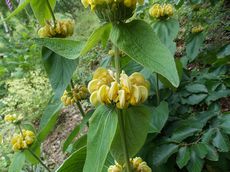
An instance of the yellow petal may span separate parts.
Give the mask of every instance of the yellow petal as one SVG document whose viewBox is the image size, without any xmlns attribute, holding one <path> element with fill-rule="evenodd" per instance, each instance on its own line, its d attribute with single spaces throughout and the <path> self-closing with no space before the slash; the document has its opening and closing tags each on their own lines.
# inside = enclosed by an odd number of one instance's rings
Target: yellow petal
<svg viewBox="0 0 230 172">
<path fill-rule="evenodd" d="M 99 91 L 95 91 L 91 94 L 90 99 L 91 105 L 92 103 L 95 107 L 96 106 L 100 103 L 99 102 L 97 98 L 97 92 Z"/>
<path fill-rule="evenodd" d="M 99 79 L 95 79 L 91 80 L 88 84 L 88 90 L 91 94 L 92 93 L 97 90 L 99 89 L 99 85 L 100 81 Z"/>
<path fill-rule="evenodd" d="M 117 82 L 112 82 L 111 85 L 111 87 L 110 87 L 108 95 L 110 100 L 112 101 L 113 99 L 114 103 L 118 95 L 119 85 Z"/>
<path fill-rule="evenodd" d="M 133 166 L 134 168 L 138 168 L 139 165 L 143 162 L 142 158 L 138 157 L 136 157 L 132 160 Z"/>
<path fill-rule="evenodd" d="M 141 94 L 141 98 L 140 102 L 142 103 L 147 100 L 148 96 L 148 89 L 146 87 L 142 86 L 138 86 L 140 90 Z"/>
<path fill-rule="evenodd" d="M 88 0 L 81 0 L 81 2 L 86 9 L 89 5 L 89 4 Z"/>
<path fill-rule="evenodd" d="M 109 86 L 105 85 L 102 85 L 99 89 L 97 93 L 97 97 L 99 102 L 101 103 L 105 103 L 106 104 L 110 103 L 109 97 L 108 96 L 109 90 Z"/>
<path fill-rule="evenodd" d="M 116 104 L 117 108 L 121 109 L 125 109 L 123 108 L 127 107 L 126 99 L 125 94 L 126 96 L 125 91 L 126 90 L 120 90 L 118 91 L 119 99 L 118 98 L 119 102 Z"/>
<path fill-rule="evenodd" d="M 141 85 L 146 87 L 149 88 L 149 81 L 145 80 L 144 76 L 140 73 L 138 72 L 134 72 L 130 77 L 129 75 L 129 79 L 132 85 L 134 85 L 141 86 Z"/>
<path fill-rule="evenodd" d="M 132 93 L 130 101 L 130 104 L 135 105 L 137 105 L 140 101 L 142 97 L 141 96 L 141 91 L 139 86 L 133 85 Z"/>
<path fill-rule="evenodd" d="M 120 82 L 122 89 L 123 89 L 128 93 L 130 93 L 132 88 L 132 86 L 128 76 L 123 72 L 120 74 Z"/>
</svg>

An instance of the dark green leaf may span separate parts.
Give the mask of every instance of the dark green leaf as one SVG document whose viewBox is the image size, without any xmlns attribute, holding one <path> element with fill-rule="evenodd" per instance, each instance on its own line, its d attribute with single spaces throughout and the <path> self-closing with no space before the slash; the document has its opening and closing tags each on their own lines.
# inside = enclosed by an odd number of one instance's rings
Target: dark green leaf
<svg viewBox="0 0 230 172">
<path fill-rule="evenodd" d="M 128 55 L 137 62 L 150 70 L 150 71 L 159 73 L 166 78 L 176 87 L 179 85 L 179 79 L 175 64 L 174 59 L 170 52 L 160 41 L 149 25 L 143 21 L 138 20 L 134 20 L 129 23 L 121 23 L 113 26 L 110 36 L 113 43 L 120 49 Z"/>
<path fill-rule="evenodd" d="M 208 153 L 206 157 L 206 158 L 211 161 L 218 161 L 219 158 L 218 153 L 214 147 L 210 145 L 206 145 L 207 151 L 208 149 Z"/>
<path fill-rule="evenodd" d="M 140 106 L 134 106 L 127 109 L 123 111 L 124 125 L 126 135 L 127 149 L 128 147 L 129 156 L 132 157 L 138 153 L 138 152 L 144 144 L 150 126 L 151 118 L 152 113 L 149 107 L 142 105 Z M 122 164 L 125 162 L 125 158 L 123 152 L 121 151 L 123 144 L 122 146 L 120 131 L 119 126 L 118 128 L 111 147 L 111 152 L 114 158 L 118 162 Z"/>
<path fill-rule="evenodd" d="M 186 103 L 190 105 L 194 105 L 198 104 L 202 101 L 207 97 L 207 94 L 193 94 L 186 99 L 185 100 Z"/>
<path fill-rule="evenodd" d="M 71 79 L 72 75 L 76 68 L 77 62 L 78 61 L 74 60 L 67 59 L 63 57 L 44 47 L 43 46 L 42 52 L 43 62 L 45 66 L 46 71 L 48 75 L 51 85 L 55 93 L 55 98 L 57 98 L 57 99 L 61 97 L 64 91 L 69 84 Z"/>
<path fill-rule="evenodd" d="M 117 114 L 114 108 L 111 108 L 104 105 L 100 105 L 95 111 L 90 119 L 88 135 L 87 142 L 87 153 L 86 160 L 84 168 L 84 172 L 91 172 L 89 171 L 101 172 L 107 156 L 109 152 L 112 142 L 116 132 L 117 126 L 118 121 Z"/>
<path fill-rule="evenodd" d="M 15 153 L 11 163 L 9 167 L 9 172 L 20 172 L 22 169 L 25 163 L 25 156 L 24 152 L 19 152 Z"/>
<path fill-rule="evenodd" d="M 50 19 L 51 17 L 51 13 L 48 6 L 48 1 L 50 4 L 52 9 L 54 9 L 55 3 L 56 5 L 56 0 L 48 0 L 50 1 L 44 0 L 31 0 L 30 4 L 35 16 L 38 20 L 41 25 L 45 25 L 46 21 Z"/>
<path fill-rule="evenodd" d="M 157 132 L 160 133 L 166 122 L 168 118 L 169 113 L 168 104 L 167 102 L 163 101 L 162 101 L 158 107 L 154 108 L 153 113 L 153 120 L 152 118 L 153 123 L 152 121 L 153 128 L 157 129 Z"/>
<path fill-rule="evenodd" d="M 187 91 L 191 92 L 192 93 L 203 93 L 201 92 L 206 93 L 208 92 L 208 91 L 205 85 L 201 84 L 191 84 L 193 85 L 188 85 L 185 87 Z"/>
<path fill-rule="evenodd" d="M 79 125 L 75 126 L 75 128 L 73 130 L 73 132 L 72 130 L 69 136 L 68 136 L 63 145 L 63 151 L 67 151 L 66 150 L 72 141 L 76 136 L 79 132 L 80 128 L 80 125 Z"/>
<path fill-rule="evenodd" d="M 178 151 L 178 145 L 172 144 L 166 144 L 159 146 L 154 149 L 153 154 L 153 164 L 157 166 L 158 166 L 166 162 L 167 162 L 168 158 L 173 154 Z"/>
<path fill-rule="evenodd" d="M 47 106 L 43 115 L 40 121 L 40 125 L 39 130 L 40 130 L 37 136 L 37 140 L 40 142 L 43 142 L 55 125 L 58 117 L 59 116 L 59 112 L 62 107 L 62 102 L 61 104 L 60 100 L 55 100 L 57 101 L 51 101 L 49 105 Z"/>
<path fill-rule="evenodd" d="M 202 142 L 209 143 L 213 138 L 214 133 L 215 135 L 215 130 L 213 129 L 209 129 L 207 132 L 206 131 L 202 137 Z"/>
<path fill-rule="evenodd" d="M 107 41 L 108 40 L 112 25 L 110 24 L 112 23 L 108 23 L 101 26 L 94 31 L 87 41 L 80 53 L 82 55 L 86 54 L 87 52 L 95 46 L 96 46 L 101 40 L 104 45 L 104 47 Z"/>
<path fill-rule="evenodd" d="M 165 46 L 170 50 L 172 54 L 174 54 L 176 50 L 176 43 L 174 41 L 179 31 L 179 23 L 176 19 L 172 18 L 171 18 L 167 20 L 157 20 L 157 21 L 153 23 L 153 29 L 160 39 Z"/>
<path fill-rule="evenodd" d="M 87 150 L 86 152 L 86 147 L 82 147 L 82 148 L 76 151 L 68 157 L 56 171 L 57 172 L 81 172 L 83 171 L 83 167 L 85 163 L 86 154 Z"/>
<path fill-rule="evenodd" d="M 207 147 L 206 149 L 206 144 L 204 143 L 198 143 L 194 145 L 193 145 L 191 149 L 193 149 L 200 158 L 203 159 L 206 155 L 208 152 Z"/>
<path fill-rule="evenodd" d="M 230 134 L 230 115 L 223 115 L 221 119 L 221 122 L 220 127 L 225 133 Z"/>
<path fill-rule="evenodd" d="M 86 146 L 87 144 L 87 134 L 84 135 L 77 139 L 78 140 L 74 143 L 73 143 L 72 147 L 73 151 L 80 149 L 82 147 Z"/>
<path fill-rule="evenodd" d="M 70 59 L 75 59 L 79 57 L 82 46 L 82 42 L 81 41 L 69 40 L 61 38 L 39 38 L 35 39 L 35 42 L 38 44 L 46 47 L 57 54 L 63 57 Z"/>
<path fill-rule="evenodd" d="M 217 128 L 216 134 L 213 140 L 212 144 L 221 152 L 228 152 L 230 149 L 230 142 L 228 136 L 223 133 L 220 133 L 222 132 L 218 129 Z"/>
<path fill-rule="evenodd" d="M 195 133 L 201 130 L 200 128 L 197 128 L 191 125 L 190 127 L 188 123 L 186 126 L 186 124 L 182 126 L 178 126 L 178 128 L 174 131 L 172 136 L 171 139 L 175 141 L 181 141 L 187 138 L 188 137 L 192 136 Z"/>
<path fill-rule="evenodd" d="M 185 146 L 186 147 L 182 147 L 179 149 L 176 161 L 179 168 L 181 169 L 185 166 L 186 166 L 188 162 L 190 159 L 190 152 L 189 148 Z"/>
<path fill-rule="evenodd" d="M 203 167 L 204 161 L 201 159 L 199 157 L 194 150 L 191 150 L 191 154 L 189 164 L 187 166 L 188 171 L 191 172 L 201 172 Z"/>
<path fill-rule="evenodd" d="M 230 95 L 230 90 L 219 90 L 221 91 L 217 91 L 211 92 L 209 96 L 207 97 L 206 102 L 209 103 L 213 101 L 215 101 L 223 97 L 226 97 Z"/>
<path fill-rule="evenodd" d="M 197 56 L 199 53 L 199 51 L 204 40 L 204 35 L 201 31 L 201 33 L 193 35 L 191 37 L 187 43 L 186 46 L 186 52 L 190 62 L 194 60 Z"/>
</svg>

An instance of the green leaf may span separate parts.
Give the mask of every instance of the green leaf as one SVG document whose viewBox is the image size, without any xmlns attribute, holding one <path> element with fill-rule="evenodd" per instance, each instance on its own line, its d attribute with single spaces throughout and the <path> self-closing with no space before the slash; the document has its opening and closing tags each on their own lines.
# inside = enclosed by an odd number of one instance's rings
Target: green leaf
<svg viewBox="0 0 230 172">
<path fill-rule="evenodd" d="M 189 85 L 185 86 L 186 90 L 192 93 L 203 93 L 201 92 L 206 93 L 208 92 L 208 91 L 205 85 L 201 84 L 191 84 L 193 85 Z"/>
<path fill-rule="evenodd" d="M 223 115 L 221 119 L 221 124 L 219 126 L 225 133 L 230 134 L 230 115 Z"/>
<path fill-rule="evenodd" d="M 72 75 L 76 68 L 77 62 L 78 61 L 74 60 L 67 59 L 63 57 L 44 47 L 43 46 L 42 52 L 42 56 L 43 62 L 45 66 L 46 71 L 48 75 L 51 85 L 55 93 L 55 98 L 57 98 L 57 99 L 61 97 L 64 91 L 69 84 L 71 79 Z"/>
<path fill-rule="evenodd" d="M 36 141 L 37 142 L 34 142 L 32 146 L 31 145 L 30 149 L 33 153 L 39 157 L 40 157 L 41 151 L 40 146 L 41 146 L 40 142 Z M 24 151 L 26 158 L 26 160 L 30 162 L 32 164 L 37 164 L 40 162 L 27 150 Z"/>
<path fill-rule="evenodd" d="M 81 41 L 69 40 L 61 38 L 38 38 L 34 41 L 38 44 L 46 47 L 57 54 L 63 57 L 70 59 L 76 59 L 80 56 L 80 52 L 82 47 L 82 43 Z"/>
<path fill-rule="evenodd" d="M 218 161 L 219 158 L 218 153 L 214 147 L 210 145 L 207 145 L 206 143 L 206 147 L 208 151 L 206 158 L 211 161 Z"/>
<path fill-rule="evenodd" d="M 129 154 L 130 157 L 132 157 L 138 153 L 138 152 L 144 144 L 146 139 L 149 128 L 151 124 L 151 116 L 152 114 L 150 108 L 146 106 L 142 105 L 138 106 L 134 106 L 124 110 L 123 111 L 122 113 L 124 121 L 124 125 L 126 136 L 127 147 Z M 125 162 L 125 158 L 123 152 L 121 151 L 123 144 L 122 146 L 120 131 L 119 127 L 118 126 L 111 148 L 111 152 L 114 158 L 118 162 L 122 164 Z"/>
<path fill-rule="evenodd" d="M 89 171 L 101 172 L 107 156 L 109 152 L 112 142 L 116 132 L 117 126 L 118 121 L 117 114 L 114 108 L 108 107 L 104 105 L 101 105 L 96 109 L 91 118 L 89 124 L 89 128 L 87 142 L 87 153 L 86 160 L 83 172 L 91 172 Z"/>
<path fill-rule="evenodd" d="M 169 113 L 168 104 L 167 102 L 163 101 L 162 101 L 158 107 L 154 108 L 153 113 L 152 117 L 153 116 L 152 122 L 153 128 L 155 128 L 156 129 L 158 133 L 160 133 L 166 122 L 168 118 Z"/>
<path fill-rule="evenodd" d="M 40 142 L 43 142 L 55 125 L 58 117 L 59 115 L 60 109 L 62 108 L 62 104 L 59 99 L 55 101 L 51 101 L 49 105 L 46 108 L 42 117 L 40 121 L 39 132 L 37 136 L 37 140 Z"/>
<path fill-rule="evenodd" d="M 111 32 L 110 37 L 113 43 L 120 49 L 128 55 L 137 62 L 147 68 L 152 72 L 156 72 L 162 75 L 166 78 L 176 87 L 179 85 L 179 79 L 175 64 L 174 59 L 170 52 L 160 41 L 149 25 L 143 21 L 139 20 L 134 20 L 129 23 L 121 23 L 114 25 Z"/>
<path fill-rule="evenodd" d="M 190 152 L 189 148 L 185 146 L 186 147 L 182 147 L 179 149 L 177 157 L 176 162 L 179 168 L 181 169 L 185 166 L 186 166 L 188 162 L 190 159 Z"/>
<path fill-rule="evenodd" d="M 84 55 L 89 51 L 101 41 L 105 47 L 107 40 L 108 40 L 112 25 L 110 24 L 112 23 L 108 23 L 106 24 L 105 24 L 96 29 L 89 38 L 83 48 L 80 53 L 82 55 Z"/>
<path fill-rule="evenodd" d="M 25 7 L 29 4 L 31 0 L 26 0 L 24 1 L 22 2 L 24 3 L 20 3 L 18 7 L 8 16 L 7 17 L 5 20 L 7 20 L 21 12 L 23 10 L 24 10 Z"/>
<path fill-rule="evenodd" d="M 208 151 L 206 147 L 206 144 L 204 143 L 198 143 L 194 145 L 193 144 L 192 148 L 201 159 L 202 159 L 207 155 Z"/>
<path fill-rule="evenodd" d="M 75 128 L 73 130 L 73 132 L 72 130 L 69 136 L 68 136 L 63 145 L 63 151 L 67 151 L 66 150 L 72 141 L 76 136 L 79 132 L 80 130 L 80 125 L 79 125 L 75 126 Z"/>
<path fill-rule="evenodd" d="M 228 97 L 230 94 L 230 90 L 228 89 L 224 90 L 222 90 L 211 92 L 209 96 L 207 97 L 206 101 L 208 104 L 213 101 L 215 101 L 219 99 L 224 97 Z"/>
<path fill-rule="evenodd" d="M 9 172 L 20 172 L 22 169 L 25 163 L 25 156 L 24 152 L 19 152 L 15 153 L 12 161 L 9 167 Z"/>
<path fill-rule="evenodd" d="M 190 105 L 194 105 L 198 104 L 204 100 L 207 96 L 207 94 L 201 94 L 203 93 L 199 94 L 194 94 L 190 95 L 186 100 L 185 98 L 185 102 Z"/>
<path fill-rule="evenodd" d="M 74 143 L 73 143 L 72 147 L 73 151 L 80 149 L 82 147 L 86 146 L 87 144 L 87 134 L 84 135 L 77 139 L 78 140 Z"/>
<path fill-rule="evenodd" d="M 203 167 L 204 161 L 198 157 L 198 156 L 194 150 L 191 150 L 191 154 L 189 164 L 187 166 L 188 171 L 191 172 L 201 172 Z"/>
<path fill-rule="evenodd" d="M 84 164 L 85 164 L 86 153 L 87 151 L 86 152 L 86 147 L 82 147 L 82 148 L 76 151 L 68 157 L 56 171 L 57 172 L 82 172 Z"/>
<path fill-rule="evenodd" d="M 212 144 L 221 152 L 228 152 L 230 149 L 230 142 L 228 136 L 223 133 L 220 133 L 222 132 L 218 129 L 217 128 L 216 134 L 213 140 Z"/>
<path fill-rule="evenodd" d="M 165 144 L 160 146 L 159 146 L 154 149 L 153 154 L 153 159 L 152 161 L 154 165 L 158 166 L 166 162 L 167 162 L 168 158 L 173 154 L 178 151 L 178 145 L 172 144 Z"/>
<path fill-rule="evenodd" d="M 158 20 L 152 24 L 154 25 L 152 26 L 154 31 L 158 36 L 164 45 L 170 50 L 172 54 L 174 54 L 176 50 L 176 43 L 174 41 L 175 37 L 176 38 L 179 31 L 179 24 L 178 20 L 174 19 L 175 18 L 171 18 L 167 20 Z"/>
<path fill-rule="evenodd" d="M 188 41 L 186 45 L 186 52 L 190 62 L 194 60 L 197 56 L 199 53 L 199 51 L 204 40 L 204 38 L 205 38 L 203 33 L 202 32 L 198 34 L 193 34 Z"/>
<path fill-rule="evenodd" d="M 52 10 L 54 9 L 56 2 L 56 0 L 48 0 L 50 1 L 44 0 L 31 0 L 30 4 L 32 9 L 35 16 L 38 20 L 41 25 L 45 25 L 46 21 L 50 19 L 51 17 L 51 13 L 48 6 L 48 2 L 50 3 Z"/>
</svg>

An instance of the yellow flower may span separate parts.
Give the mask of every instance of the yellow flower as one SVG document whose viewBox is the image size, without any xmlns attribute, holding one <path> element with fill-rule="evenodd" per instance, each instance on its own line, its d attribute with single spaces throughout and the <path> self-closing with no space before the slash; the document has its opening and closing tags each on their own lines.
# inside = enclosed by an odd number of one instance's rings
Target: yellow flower
<svg viewBox="0 0 230 172">
<path fill-rule="evenodd" d="M 164 4 L 163 6 L 159 4 L 154 4 L 149 10 L 150 17 L 151 16 L 155 18 L 166 17 L 172 16 L 173 14 L 173 6 L 170 4 Z"/>
<path fill-rule="evenodd" d="M 171 16 L 173 15 L 173 6 L 170 4 L 166 4 L 164 7 L 164 11 L 166 15 Z"/>
<path fill-rule="evenodd" d="M 146 162 L 143 162 L 138 166 L 137 171 L 144 172 L 152 172 L 151 168 L 148 166 Z"/>
<path fill-rule="evenodd" d="M 99 103 L 97 96 L 97 92 L 99 91 L 95 91 L 91 94 L 90 99 L 91 104 L 94 104 L 92 105 L 97 106 Z"/>
<path fill-rule="evenodd" d="M 131 160 L 131 161 L 133 165 L 133 166 L 135 169 L 138 168 L 139 165 L 143 162 L 142 158 L 138 157 L 136 157 Z"/>
<path fill-rule="evenodd" d="M 105 85 L 102 85 L 99 89 L 97 93 L 97 98 L 100 103 L 109 104 L 110 102 L 108 94 L 109 92 L 109 86 Z"/>
<path fill-rule="evenodd" d="M 130 93 L 132 88 L 132 86 L 128 76 L 124 73 L 124 70 L 120 75 L 120 84 L 123 90 L 125 90 L 126 93 Z"/>
<path fill-rule="evenodd" d="M 196 26 L 192 28 L 192 33 L 198 33 L 203 31 L 205 29 L 200 25 Z"/>
<path fill-rule="evenodd" d="M 111 73 L 106 69 L 101 67 L 97 69 L 93 75 L 93 79 L 99 79 L 103 81 L 107 84 L 109 84 L 114 80 L 112 76 L 111 77 Z"/>
<path fill-rule="evenodd" d="M 108 169 L 108 172 L 122 172 L 122 166 L 116 162 L 115 161 L 115 165 L 111 165 Z"/>
<path fill-rule="evenodd" d="M 118 93 L 119 99 L 117 100 L 119 100 L 116 104 L 117 108 L 122 109 L 126 108 L 128 104 L 128 102 L 126 102 L 126 97 L 125 90 L 119 90 Z"/>
<path fill-rule="evenodd" d="M 138 86 L 140 90 L 141 98 L 140 102 L 142 103 L 146 101 L 148 97 L 148 89 L 146 87 L 142 86 Z"/>
<path fill-rule="evenodd" d="M 88 85 L 88 91 L 91 93 L 99 89 L 102 85 L 107 84 L 105 82 L 99 79 L 94 79 L 90 81 Z"/>
<path fill-rule="evenodd" d="M 145 80 L 144 76 L 140 73 L 138 72 L 134 72 L 130 77 L 129 75 L 129 79 L 132 85 L 143 86 L 145 86 L 148 90 L 150 86 L 150 85 L 149 81 Z"/>
<path fill-rule="evenodd" d="M 137 105 L 140 101 L 142 97 L 141 96 L 141 92 L 139 86 L 133 85 L 132 94 L 131 93 L 130 104 L 133 105 Z"/>
<path fill-rule="evenodd" d="M 6 115 L 4 118 L 5 122 L 12 122 L 16 120 L 16 119 L 17 118 L 12 115 Z"/>
<path fill-rule="evenodd" d="M 111 87 L 110 87 L 108 95 L 110 100 L 113 101 L 111 100 L 116 100 L 118 96 L 119 86 L 120 85 L 116 82 L 112 82 L 111 85 Z"/>
</svg>

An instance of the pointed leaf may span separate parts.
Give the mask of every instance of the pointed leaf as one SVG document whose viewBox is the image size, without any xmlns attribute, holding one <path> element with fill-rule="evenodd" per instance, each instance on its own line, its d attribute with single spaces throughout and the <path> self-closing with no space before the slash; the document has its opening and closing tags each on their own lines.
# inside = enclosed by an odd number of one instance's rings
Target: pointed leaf
<svg viewBox="0 0 230 172">
<path fill-rule="evenodd" d="M 201 159 L 203 159 L 206 155 L 208 152 L 207 147 L 206 149 L 206 144 L 204 143 L 199 143 L 194 145 L 193 144 L 192 148 Z"/>
<path fill-rule="evenodd" d="M 186 147 L 182 147 L 179 149 L 176 161 L 179 168 L 181 169 L 185 166 L 186 166 L 188 162 L 190 159 L 190 152 L 189 148 L 185 146 Z"/>
<path fill-rule="evenodd" d="M 217 151 L 214 147 L 210 145 L 206 145 L 207 151 L 208 149 L 208 153 L 206 157 L 206 158 L 211 161 L 218 161 L 219 160 L 219 156 Z"/>
<path fill-rule="evenodd" d="M 92 116 L 90 120 L 89 127 L 87 142 L 87 153 L 86 160 L 83 172 L 88 172 L 92 171 L 97 172 L 101 172 L 107 156 L 109 152 L 110 148 L 111 145 L 116 132 L 118 120 L 117 118 L 117 114 L 114 108 L 108 107 L 104 105 L 100 105 L 95 111 Z"/>
<path fill-rule="evenodd" d="M 174 59 L 169 50 L 164 46 L 148 24 L 143 21 L 138 20 L 134 20 L 129 23 L 121 23 L 114 25 L 111 32 L 110 37 L 113 43 L 120 49 L 128 55 L 137 62 L 147 68 L 152 72 L 156 72 L 162 75 L 166 78 L 176 87 L 179 85 L 179 79 L 175 64 Z"/>
<path fill-rule="evenodd" d="M 215 147 L 219 149 L 220 152 L 228 152 L 230 148 L 230 142 L 228 136 L 223 133 L 220 133 L 222 132 L 218 129 L 217 128 L 216 134 L 214 138 L 212 143 Z"/>
<path fill-rule="evenodd" d="M 199 83 L 196 84 L 188 85 L 185 87 L 187 91 L 188 91 L 192 93 L 201 93 L 202 92 L 207 93 L 208 91 L 205 85 L 201 84 L 197 84 Z"/>
<path fill-rule="evenodd" d="M 191 172 L 201 172 L 203 167 L 204 161 L 201 159 L 199 157 L 194 150 L 191 150 L 191 154 L 189 164 L 187 166 L 188 171 Z"/>
<path fill-rule="evenodd" d="M 101 26 L 92 33 L 92 34 L 87 41 L 80 53 L 82 55 L 86 54 L 87 52 L 95 46 L 97 45 L 101 40 L 104 45 L 104 47 L 107 41 L 108 40 L 112 25 L 110 24 L 112 23 L 109 23 L 105 24 Z"/>
<path fill-rule="evenodd" d="M 79 57 L 81 48 L 82 48 L 82 43 L 81 41 L 69 40 L 61 38 L 39 38 L 35 39 L 35 42 L 40 45 L 44 46 L 51 50 L 57 54 L 63 57 L 70 59 L 75 59 Z"/>
<path fill-rule="evenodd" d="M 20 172 L 22 169 L 25 163 L 25 156 L 24 152 L 19 152 L 15 153 L 12 161 L 9 167 L 9 172 Z"/>
</svg>

